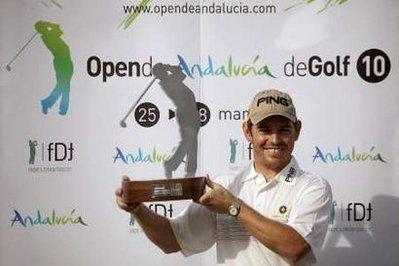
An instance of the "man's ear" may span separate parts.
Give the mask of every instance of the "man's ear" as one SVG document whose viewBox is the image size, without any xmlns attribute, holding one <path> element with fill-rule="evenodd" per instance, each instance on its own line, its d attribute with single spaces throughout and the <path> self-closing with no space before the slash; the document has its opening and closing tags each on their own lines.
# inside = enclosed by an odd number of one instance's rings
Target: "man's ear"
<svg viewBox="0 0 399 266">
<path fill-rule="evenodd" d="M 294 123 L 295 131 L 295 141 L 298 140 L 302 126 L 302 122 L 299 120 L 298 120 Z"/>
<path fill-rule="evenodd" d="M 252 134 L 251 130 L 248 125 L 248 122 L 246 121 L 244 121 L 242 125 L 243 132 L 245 137 L 246 137 L 247 141 L 251 142 L 252 144 Z"/>
</svg>

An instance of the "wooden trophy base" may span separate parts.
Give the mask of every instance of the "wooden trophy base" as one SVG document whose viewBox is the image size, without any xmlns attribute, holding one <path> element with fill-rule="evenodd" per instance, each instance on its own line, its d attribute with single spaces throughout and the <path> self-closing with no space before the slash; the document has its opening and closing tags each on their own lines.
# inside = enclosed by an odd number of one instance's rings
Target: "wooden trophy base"
<svg viewBox="0 0 399 266">
<path fill-rule="evenodd" d="M 158 201 L 165 201 L 180 200 L 191 199 L 197 202 L 204 193 L 206 181 L 206 177 L 195 177 L 191 178 L 165 179 L 156 180 L 136 181 L 125 181 L 122 183 L 123 199 L 127 204 Z"/>
</svg>

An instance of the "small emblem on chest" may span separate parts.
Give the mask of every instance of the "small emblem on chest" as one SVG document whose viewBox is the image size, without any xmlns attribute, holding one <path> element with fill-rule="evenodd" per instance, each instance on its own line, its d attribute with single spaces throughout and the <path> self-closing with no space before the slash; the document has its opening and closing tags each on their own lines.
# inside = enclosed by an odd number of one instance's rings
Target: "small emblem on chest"
<svg viewBox="0 0 399 266">
<path fill-rule="evenodd" d="M 287 207 L 284 205 L 283 205 L 279 207 L 279 213 L 281 214 L 285 214 L 287 211 Z"/>
<path fill-rule="evenodd" d="M 287 205 L 282 204 L 276 208 L 274 213 L 272 217 L 274 220 L 285 223 L 288 222 L 289 217 L 290 213 L 290 207 L 285 206 Z"/>
</svg>

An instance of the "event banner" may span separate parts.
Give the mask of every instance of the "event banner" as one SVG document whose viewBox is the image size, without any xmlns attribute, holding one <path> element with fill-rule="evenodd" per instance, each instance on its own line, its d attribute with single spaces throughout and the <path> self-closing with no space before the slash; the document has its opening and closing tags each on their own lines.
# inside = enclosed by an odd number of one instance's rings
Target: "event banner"
<svg viewBox="0 0 399 266">
<path fill-rule="evenodd" d="M 399 265 L 399 59 L 399 0 L 366 1 L 354 0 L 257 0 L 251 1 L 163 0 L 68 0 L 1 0 L 0 7 L 0 265 L 216 265 L 216 246 L 202 253 L 187 257 L 180 253 L 166 254 L 148 240 L 134 216 L 119 209 L 115 202 L 115 189 L 121 186 L 121 176 L 126 175 L 135 181 L 220 175 L 240 171 L 253 160 L 253 148 L 243 135 L 242 124 L 248 117 L 248 105 L 257 91 L 273 88 L 290 93 L 303 128 L 294 149 L 294 155 L 302 169 L 321 176 L 330 183 L 333 193 L 333 202 L 330 212 L 328 230 L 317 265 Z M 176 217 L 191 201 L 148 201 L 147 206 L 153 211 L 168 218 Z"/>
</svg>

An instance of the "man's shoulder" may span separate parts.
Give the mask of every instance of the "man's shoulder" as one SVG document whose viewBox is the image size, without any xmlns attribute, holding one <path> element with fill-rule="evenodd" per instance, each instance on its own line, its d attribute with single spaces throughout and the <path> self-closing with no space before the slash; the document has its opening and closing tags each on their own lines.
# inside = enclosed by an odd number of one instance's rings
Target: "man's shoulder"
<svg viewBox="0 0 399 266">
<path fill-rule="evenodd" d="M 300 182 L 296 183 L 301 187 L 301 190 L 313 191 L 318 190 L 323 190 L 325 194 L 326 193 L 331 193 L 331 187 L 327 179 L 326 179 L 322 176 L 318 174 L 307 172 L 302 170 L 299 175 L 298 177 L 298 181 Z"/>
<path fill-rule="evenodd" d="M 322 176 L 319 174 L 317 174 L 301 170 L 298 178 L 306 183 L 311 184 L 320 184 L 327 185 L 329 184 L 327 180 Z"/>
</svg>

